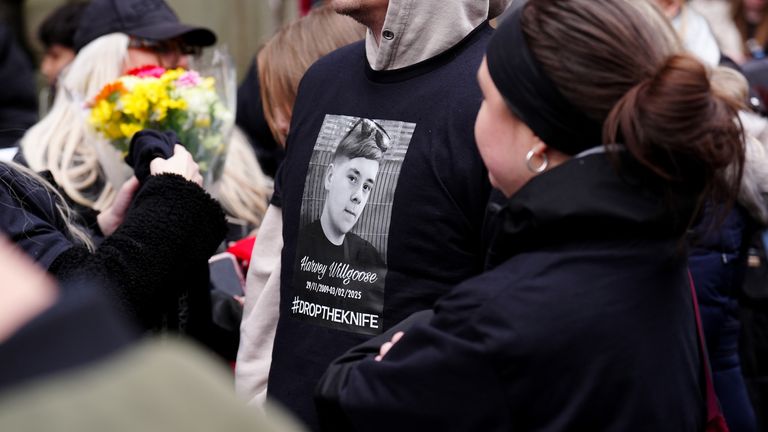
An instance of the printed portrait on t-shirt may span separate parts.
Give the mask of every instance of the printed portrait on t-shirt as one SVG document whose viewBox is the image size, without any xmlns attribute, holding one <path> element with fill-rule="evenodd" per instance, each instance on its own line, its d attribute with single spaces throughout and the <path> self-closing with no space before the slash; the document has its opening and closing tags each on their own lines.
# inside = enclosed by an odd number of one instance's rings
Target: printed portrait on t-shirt
<svg viewBox="0 0 768 432">
<path fill-rule="evenodd" d="M 402 164 L 416 124 L 336 115 L 326 115 L 312 154 L 304 189 L 294 270 L 291 314 L 295 318 L 321 326 L 364 334 L 379 334 L 382 330 L 387 244 L 393 197 Z"/>
</svg>

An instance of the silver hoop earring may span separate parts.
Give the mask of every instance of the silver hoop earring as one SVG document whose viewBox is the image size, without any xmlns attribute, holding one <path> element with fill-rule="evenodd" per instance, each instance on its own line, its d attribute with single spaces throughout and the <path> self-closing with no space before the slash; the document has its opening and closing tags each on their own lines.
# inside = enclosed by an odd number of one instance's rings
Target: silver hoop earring
<svg viewBox="0 0 768 432">
<path fill-rule="evenodd" d="M 526 154 L 526 165 L 529 170 L 534 173 L 540 173 L 546 170 L 548 166 L 549 162 L 548 158 L 545 152 L 540 155 L 543 161 L 541 165 L 537 167 L 533 167 L 531 163 L 532 160 L 535 155 L 533 148 Z"/>
</svg>

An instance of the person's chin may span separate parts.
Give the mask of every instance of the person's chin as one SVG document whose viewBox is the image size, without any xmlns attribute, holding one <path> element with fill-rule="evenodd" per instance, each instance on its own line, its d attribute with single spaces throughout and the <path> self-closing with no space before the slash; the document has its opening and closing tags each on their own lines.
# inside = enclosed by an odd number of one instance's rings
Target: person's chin
<svg viewBox="0 0 768 432">
<path fill-rule="evenodd" d="M 340 231 L 341 232 L 345 234 L 351 231 L 355 224 L 357 220 L 356 217 L 355 219 L 351 221 L 346 219 L 338 226 Z"/>
</svg>

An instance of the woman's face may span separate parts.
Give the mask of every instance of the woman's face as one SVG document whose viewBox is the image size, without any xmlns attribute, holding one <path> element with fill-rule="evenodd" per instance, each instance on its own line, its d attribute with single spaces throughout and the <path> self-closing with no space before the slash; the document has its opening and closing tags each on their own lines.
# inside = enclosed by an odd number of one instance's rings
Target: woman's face
<svg viewBox="0 0 768 432">
<path fill-rule="evenodd" d="M 125 70 L 128 70 L 149 65 L 160 66 L 167 69 L 182 68 L 189 68 L 189 56 L 183 53 L 182 43 L 177 40 L 170 40 L 157 42 L 151 41 L 144 41 L 132 38 L 128 49 L 128 53 Z"/>
<path fill-rule="evenodd" d="M 545 147 L 539 138 L 532 132 L 530 128 L 512 114 L 502 96 L 493 82 L 489 74 L 485 58 L 478 71 L 478 79 L 484 98 L 475 123 L 475 137 L 480 154 L 488 170 L 491 184 L 509 197 L 516 192 L 535 175 L 526 167 L 526 154 L 531 150 L 536 148 L 543 151 Z M 541 159 L 535 158 L 533 163 L 540 163 Z"/>
<path fill-rule="evenodd" d="M 744 5 L 746 10 L 749 11 L 756 12 L 763 11 L 765 8 L 767 1 L 765 0 L 744 0 Z"/>
</svg>

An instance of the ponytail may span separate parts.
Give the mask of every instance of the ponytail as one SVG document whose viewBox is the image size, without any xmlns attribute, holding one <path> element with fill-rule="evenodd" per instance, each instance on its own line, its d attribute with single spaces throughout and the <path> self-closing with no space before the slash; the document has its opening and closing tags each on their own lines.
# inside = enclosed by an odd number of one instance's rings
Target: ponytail
<svg viewBox="0 0 768 432">
<path fill-rule="evenodd" d="M 744 164 L 744 146 L 742 126 L 738 118 L 738 112 L 742 105 L 740 101 L 719 91 L 712 86 L 707 68 L 689 54 L 677 54 L 669 57 L 656 74 L 631 88 L 613 107 L 603 125 L 603 142 L 623 144 L 631 155 L 650 172 L 664 181 L 703 189 L 704 198 L 711 198 L 718 202 L 732 203 L 738 193 Z"/>
</svg>

